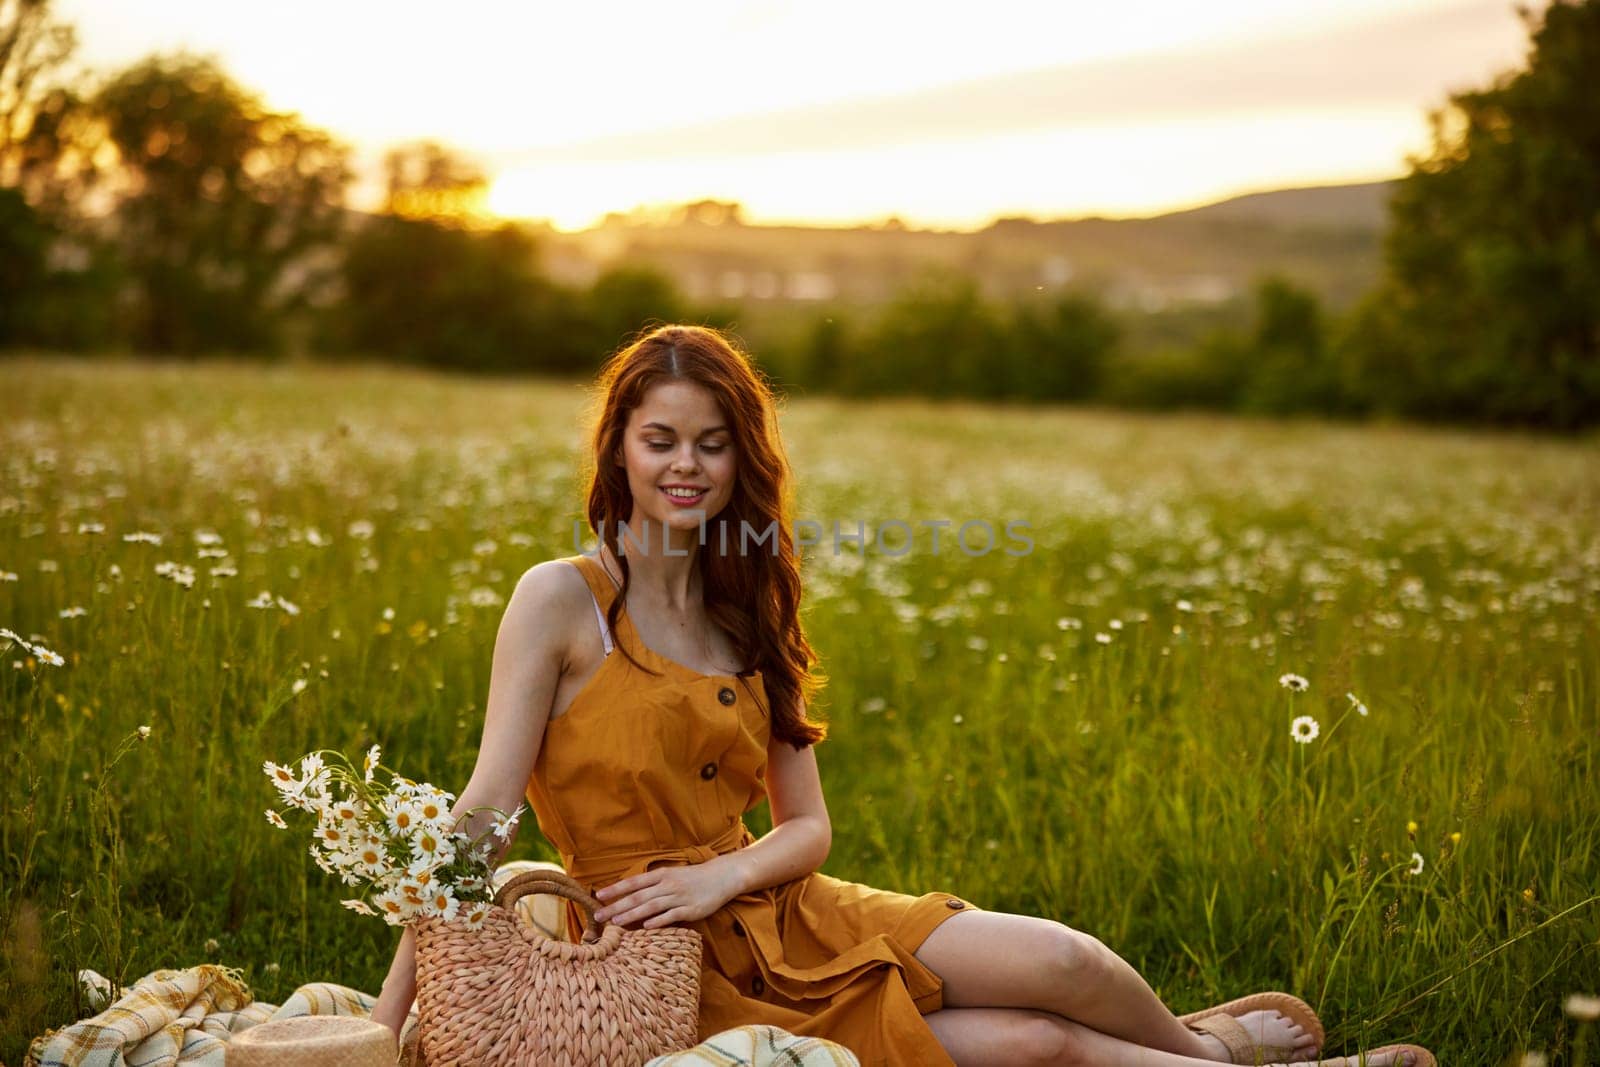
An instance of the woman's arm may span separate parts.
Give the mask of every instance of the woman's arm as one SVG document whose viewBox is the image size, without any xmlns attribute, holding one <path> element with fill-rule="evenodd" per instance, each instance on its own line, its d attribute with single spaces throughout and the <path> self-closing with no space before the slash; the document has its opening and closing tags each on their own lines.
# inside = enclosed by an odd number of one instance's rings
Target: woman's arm
<svg viewBox="0 0 1600 1067">
<path fill-rule="evenodd" d="M 831 828 L 812 746 L 798 750 L 774 737 L 768 744 L 767 787 L 774 828 L 753 844 L 696 865 L 656 868 L 616 882 L 595 893 L 603 905 L 595 919 L 652 928 L 706 917 L 738 895 L 805 876 L 819 868 L 831 848 Z"/>
<path fill-rule="evenodd" d="M 558 682 L 569 657 L 569 631 L 562 621 L 582 617 L 588 595 L 581 576 L 567 563 L 552 561 L 534 567 L 522 576 L 506 607 L 496 638 L 482 739 L 474 771 L 451 811 L 458 814 L 483 805 L 510 812 L 519 804 L 537 758 Z M 398 1037 L 416 995 L 415 934 L 408 926 L 403 935 L 371 1017 L 391 1027 Z M 474 837 L 487 828 L 493 815 L 487 811 L 466 817 L 460 828 Z M 490 864 L 496 864 L 515 838 L 515 833 L 504 843 L 488 838 L 495 845 Z"/>
<path fill-rule="evenodd" d="M 831 849 L 831 829 L 813 746 L 806 746 L 798 751 L 786 742 L 773 738 L 768 744 L 767 785 L 773 829 L 750 846 L 717 857 L 706 864 L 726 866 L 735 889 L 729 898 L 807 875 L 821 866 Z"/>
</svg>

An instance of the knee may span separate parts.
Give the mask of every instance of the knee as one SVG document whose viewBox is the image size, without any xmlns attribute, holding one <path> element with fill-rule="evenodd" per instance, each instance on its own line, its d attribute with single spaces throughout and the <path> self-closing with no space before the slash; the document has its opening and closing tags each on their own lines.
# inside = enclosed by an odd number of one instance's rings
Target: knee
<svg viewBox="0 0 1600 1067">
<path fill-rule="evenodd" d="M 1107 946 L 1093 936 L 1058 923 L 1051 923 L 1046 941 L 1046 957 L 1051 979 L 1055 988 L 1064 990 L 1075 999 L 1093 995 L 1109 983 L 1115 956 Z"/>
<path fill-rule="evenodd" d="M 1009 1062 L 1030 1067 L 1059 1067 L 1088 1063 L 1088 1051 L 1075 1036 L 1076 1026 L 1064 1018 L 1045 1012 L 1029 1012 L 1027 1017 L 1019 1021 L 1013 1035 L 1015 1056 Z"/>
</svg>

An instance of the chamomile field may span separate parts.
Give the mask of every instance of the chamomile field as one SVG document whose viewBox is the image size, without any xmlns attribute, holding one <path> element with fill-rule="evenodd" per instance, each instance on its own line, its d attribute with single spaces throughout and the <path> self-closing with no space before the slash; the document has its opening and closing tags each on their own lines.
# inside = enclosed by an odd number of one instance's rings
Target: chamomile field
<svg viewBox="0 0 1600 1067">
<path fill-rule="evenodd" d="M 906 892 L 954 891 L 989 909 L 1046 916 L 1094 934 L 1122 955 L 1180 1012 L 1264 988 L 1298 992 L 1322 1013 L 1332 1053 L 1416 1040 L 1451 1065 L 1594 1062 L 1599 1043 L 1584 994 L 1600 994 L 1600 444 L 1436 429 L 790 397 L 782 416 L 807 548 L 805 621 L 830 681 L 815 711 L 831 728 L 817 752 L 835 834 L 825 873 Z M 0 1062 L 19 1064 L 29 1037 L 93 1013 L 76 973 L 90 967 L 120 985 L 157 968 L 217 962 L 240 968 L 258 999 L 279 1002 L 303 982 L 329 980 L 377 992 L 398 932 L 340 907 L 345 888 L 311 862 L 309 829 L 276 830 L 262 814 L 277 798 L 260 766 L 324 747 L 358 755 L 374 742 L 398 771 L 458 792 L 474 766 L 496 630 L 505 599 L 528 566 L 575 553 L 586 395 L 580 385 L 458 379 L 371 368 L 93 363 L 14 358 L 0 369 L 0 797 Z M 527 816 L 511 856 L 556 859 Z"/>
</svg>

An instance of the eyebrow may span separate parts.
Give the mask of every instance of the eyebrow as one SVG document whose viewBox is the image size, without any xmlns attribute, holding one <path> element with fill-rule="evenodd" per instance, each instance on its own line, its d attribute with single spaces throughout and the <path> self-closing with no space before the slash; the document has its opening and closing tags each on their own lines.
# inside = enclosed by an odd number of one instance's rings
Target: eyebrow
<svg viewBox="0 0 1600 1067">
<path fill-rule="evenodd" d="M 668 425 L 656 422 L 651 422 L 643 425 L 641 428 L 647 430 L 653 429 L 660 430 L 675 434 L 677 431 L 672 427 Z M 727 426 L 715 426 L 703 431 L 700 436 L 705 436 L 720 432 L 729 432 Z"/>
</svg>

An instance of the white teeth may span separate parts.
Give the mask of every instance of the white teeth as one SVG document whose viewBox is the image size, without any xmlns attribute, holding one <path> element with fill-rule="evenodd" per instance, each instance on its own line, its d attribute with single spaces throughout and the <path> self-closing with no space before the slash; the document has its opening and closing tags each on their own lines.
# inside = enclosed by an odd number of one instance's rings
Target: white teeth
<svg viewBox="0 0 1600 1067">
<path fill-rule="evenodd" d="M 702 494 L 703 490 L 688 490 L 668 488 L 664 491 L 670 495 L 682 498 L 692 498 Z"/>
</svg>

